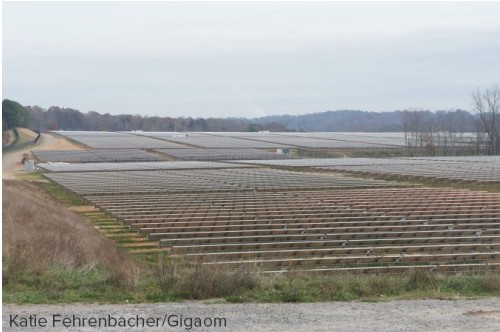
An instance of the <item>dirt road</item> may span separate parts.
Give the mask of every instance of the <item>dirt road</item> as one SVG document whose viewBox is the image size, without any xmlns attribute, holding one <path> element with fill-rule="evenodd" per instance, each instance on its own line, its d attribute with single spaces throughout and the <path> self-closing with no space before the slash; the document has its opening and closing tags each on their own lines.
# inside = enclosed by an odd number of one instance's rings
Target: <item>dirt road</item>
<svg viewBox="0 0 500 332">
<path fill-rule="evenodd" d="M 489 299 L 448 301 L 436 300 L 400 301 L 374 303 L 352 302 L 340 302 L 293 304 L 206 304 L 202 302 L 167 303 L 133 305 L 129 304 L 119 305 L 85 305 L 81 304 L 61 305 L 3 305 L 3 331 L 52 331 L 56 330 L 77 331 L 251 331 L 500 331 L 500 298 Z M 128 324 L 141 323 L 140 318 L 150 318 L 161 326 L 166 317 L 164 328 L 150 327 L 133 328 L 129 327 L 100 328 L 87 326 L 56 329 L 50 325 L 54 322 L 59 326 L 58 318 L 69 317 L 73 323 L 78 321 L 74 319 L 73 315 L 77 318 L 103 318 L 107 319 L 108 315 L 118 320 L 122 317 L 129 320 Z M 46 318 L 51 328 L 17 328 L 12 326 L 11 318 L 17 316 L 17 324 L 20 317 L 27 317 L 31 314 Z M 223 325 L 225 319 L 226 327 L 198 327 L 193 325 L 197 318 L 201 318 L 201 325 L 210 324 Z M 179 326 L 182 320 L 183 326 Z"/>
<path fill-rule="evenodd" d="M 27 153 L 31 150 L 79 150 L 83 148 L 70 142 L 69 142 L 63 138 L 49 133 L 43 133 L 40 139 L 36 145 L 23 149 L 8 152 L 2 154 L 2 179 L 15 179 L 17 174 L 21 174 L 23 171 L 23 166 L 20 162 L 24 153 Z"/>
</svg>

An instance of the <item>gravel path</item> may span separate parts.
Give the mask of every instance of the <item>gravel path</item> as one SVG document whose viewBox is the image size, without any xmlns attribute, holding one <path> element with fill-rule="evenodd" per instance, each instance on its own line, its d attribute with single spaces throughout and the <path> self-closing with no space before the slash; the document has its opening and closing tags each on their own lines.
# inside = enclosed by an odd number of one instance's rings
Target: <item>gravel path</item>
<svg viewBox="0 0 500 332">
<path fill-rule="evenodd" d="M 351 302 L 338 302 L 299 304 L 208 304 L 201 302 L 167 303 L 154 304 L 96 305 L 73 304 L 69 305 L 15 305 L 7 304 L 3 306 L 3 331 L 184 331 L 188 330 L 195 331 L 500 331 L 500 298 L 488 298 L 490 299 L 445 301 L 437 300 L 399 301 L 373 303 Z M 132 324 L 150 318 L 150 323 L 158 319 L 160 327 L 166 315 L 167 320 L 163 328 L 150 327 L 132 328 L 117 327 L 113 328 L 93 327 L 75 328 L 64 328 L 59 321 L 55 329 L 51 326 L 55 318 L 73 317 L 84 318 L 106 318 L 110 315 L 118 321 L 123 316 Z M 9 327 L 11 315 L 19 315 L 14 322 L 18 324 L 22 323 L 20 318 L 35 314 L 40 318 L 47 318 L 49 328 L 33 328 Z M 196 318 L 201 318 L 201 323 L 218 324 L 214 317 L 225 318 L 227 327 L 195 327 Z M 183 326 L 172 326 L 179 321 L 185 322 Z M 193 326 L 189 330 L 190 320 Z"/>
</svg>

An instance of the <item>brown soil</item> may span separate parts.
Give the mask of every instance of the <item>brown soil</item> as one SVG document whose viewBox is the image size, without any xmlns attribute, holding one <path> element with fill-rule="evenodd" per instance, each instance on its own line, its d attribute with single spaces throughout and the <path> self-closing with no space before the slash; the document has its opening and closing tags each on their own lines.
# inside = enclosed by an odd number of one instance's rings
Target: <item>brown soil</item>
<svg viewBox="0 0 500 332">
<path fill-rule="evenodd" d="M 68 209 L 75 212 L 83 213 L 88 212 L 95 212 L 100 210 L 94 206 L 73 206 Z"/>
<path fill-rule="evenodd" d="M 22 135 L 25 139 L 26 140 L 35 140 L 38 134 L 35 132 L 29 129 L 25 128 L 17 128 L 18 131 L 21 137 Z"/>
<path fill-rule="evenodd" d="M 7 152 L 2 154 L 2 174 L 3 179 L 15 179 L 17 174 L 23 174 L 23 165 L 20 163 L 24 153 L 30 153 L 31 150 L 81 150 L 82 147 L 72 143 L 60 136 L 48 133 L 43 133 L 38 143 L 31 147 L 24 149 Z"/>
<path fill-rule="evenodd" d="M 473 316 L 494 316 L 500 319 L 500 310 L 475 310 L 464 313 L 464 315 Z"/>
</svg>

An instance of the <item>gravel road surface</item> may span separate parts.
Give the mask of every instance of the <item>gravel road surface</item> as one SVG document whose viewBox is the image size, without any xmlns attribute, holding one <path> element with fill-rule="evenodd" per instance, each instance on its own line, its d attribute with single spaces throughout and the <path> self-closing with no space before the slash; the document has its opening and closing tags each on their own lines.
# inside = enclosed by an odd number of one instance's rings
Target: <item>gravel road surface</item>
<svg viewBox="0 0 500 332">
<path fill-rule="evenodd" d="M 487 298 L 489 299 L 445 301 L 438 300 L 397 301 L 372 303 L 356 302 L 336 302 L 301 304 L 209 304 L 202 302 L 164 303 L 155 304 L 95 305 L 74 304 L 68 305 L 15 305 L 7 304 L 3 306 L 3 331 L 10 331 L 366 331 L 500 331 L 500 298 Z M 108 315 L 115 319 L 118 324 L 126 319 L 132 325 L 143 323 L 142 327 L 90 327 L 90 318 L 102 319 L 102 323 L 111 322 Z M 22 319 L 37 314 L 37 319 L 46 318 L 49 328 L 34 328 L 14 327 L 22 323 Z M 85 327 L 72 327 L 78 324 L 78 320 L 83 323 L 83 318 L 87 318 Z M 147 327 L 148 319 L 152 326 L 165 322 L 163 327 Z M 225 318 L 225 327 L 220 327 L 224 322 L 215 318 Z M 70 327 L 63 327 L 64 317 Z M 217 327 L 208 327 L 204 325 L 217 324 Z M 195 326 L 197 321 L 203 326 Z M 55 321 L 56 327 L 51 326 Z"/>
</svg>

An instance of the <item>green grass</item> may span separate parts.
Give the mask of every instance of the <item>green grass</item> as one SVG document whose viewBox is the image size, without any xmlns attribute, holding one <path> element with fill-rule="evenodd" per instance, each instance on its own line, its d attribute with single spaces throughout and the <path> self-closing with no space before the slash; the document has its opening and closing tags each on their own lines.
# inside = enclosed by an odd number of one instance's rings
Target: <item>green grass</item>
<svg viewBox="0 0 500 332">
<path fill-rule="evenodd" d="M 377 301 L 391 299 L 416 299 L 429 298 L 448 299 L 468 297 L 500 296 L 500 274 L 492 272 L 477 274 L 435 274 L 417 270 L 398 275 L 310 275 L 306 274 L 281 276 L 274 279 L 269 278 L 263 279 L 258 288 L 240 293 L 226 298 L 229 302 L 307 302 L 330 301 L 350 301 L 354 300 L 369 301 Z"/>
<path fill-rule="evenodd" d="M 41 273 L 27 272 L 21 274 L 14 279 L 9 281 L 3 285 L 3 302 L 26 303 L 54 303 L 107 301 L 116 302 L 116 295 L 124 291 L 111 283 L 105 270 L 101 269 L 95 269 L 88 271 L 76 269 L 56 267 L 53 267 Z"/>
<path fill-rule="evenodd" d="M 348 148 L 326 148 L 312 149 L 302 148 L 297 150 L 296 156 L 302 158 L 341 158 L 345 157 L 354 158 L 378 158 L 401 157 L 406 157 L 408 154 L 406 148 L 368 148 L 364 149 Z"/>
<path fill-rule="evenodd" d="M 64 204 L 72 206 L 75 205 L 86 205 L 82 199 L 65 189 L 61 186 L 50 180 L 45 177 L 41 171 L 35 171 L 31 172 L 25 173 L 17 175 L 17 179 L 26 181 L 31 182 L 37 185 L 50 194 L 60 202 Z"/>
<path fill-rule="evenodd" d="M 49 180 L 48 182 L 38 182 L 37 184 L 43 189 L 50 194 L 60 202 L 65 205 L 70 206 L 77 206 L 88 205 L 84 199 L 70 192 L 54 182 Z M 40 172 L 40 178 L 45 179 Z M 38 175 L 33 174 L 33 178 Z"/>
<path fill-rule="evenodd" d="M 350 301 L 357 300 L 370 302 L 403 299 L 422 299 L 426 298 L 449 299 L 500 296 L 500 274 L 496 272 L 453 274 L 435 274 L 417 270 L 398 275 L 369 275 L 335 274 L 323 275 L 303 273 L 289 273 L 277 276 L 265 275 L 250 270 L 228 271 L 198 266 L 182 269 L 167 260 L 153 269 L 145 272 L 134 289 L 127 289 L 113 282 L 105 269 L 74 269 L 53 267 L 41 273 L 26 273 L 3 282 L 3 303 L 65 303 L 80 302 L 121 303 L 126 302 L 135 303 L 192 300 L 222 299 L 226 302 L 235 303 L 258 302 L 269 303 L 339 301 Z"/>
<path fill-rule="evenodd" d="M 486 191 L 494 193 L 500 193 L 500 181 L 497 183 L 483 183 L 465 182 L 446 180 L 430 180 L 426 180 L 420 181 L 424 186 L 431 187 L 450 187 L 456 189 L 466 189 L 474 191 Z"/>
<path fill-rule="evenodd" d="M 48 181 L 47 179 L 43 177 L 42 173 L 39 171 L 34 171 L 30 172 L 27 172 L 15 175 L 17 179 L 32 182 L 44 182 Z"/>
</svg>

